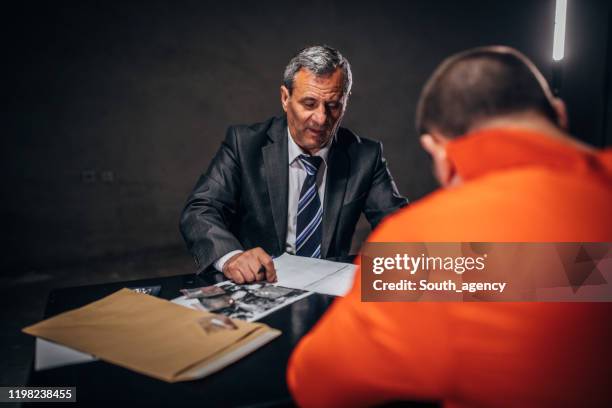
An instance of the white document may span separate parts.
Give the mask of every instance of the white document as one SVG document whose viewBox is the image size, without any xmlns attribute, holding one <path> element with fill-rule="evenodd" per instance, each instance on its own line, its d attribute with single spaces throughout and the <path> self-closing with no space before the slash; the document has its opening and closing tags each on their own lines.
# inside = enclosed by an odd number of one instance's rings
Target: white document
<svg viewBox="0 0 612 408">
<path fill-rule="evenodd" d="M 41 338 L 36 338 L 35 343 L 35 370 L 38 371 L 74 364 L 88 362 L 97 360 L 93 355 L 87 354 L 59 344 L 45 340 Z"/>
<path fill-rule="evenodd" d="M 300 289 L 329 295 L 340 296 L 346 295 L 352 286 L 353 281 L 357 267 L 354 264 L 335 262 L 313 258 L 296 256 L 285 253 L 283 255 L 275 259 L 274 262 L 278 280 L 274 285 L 290 288 Z"/>
</svg>

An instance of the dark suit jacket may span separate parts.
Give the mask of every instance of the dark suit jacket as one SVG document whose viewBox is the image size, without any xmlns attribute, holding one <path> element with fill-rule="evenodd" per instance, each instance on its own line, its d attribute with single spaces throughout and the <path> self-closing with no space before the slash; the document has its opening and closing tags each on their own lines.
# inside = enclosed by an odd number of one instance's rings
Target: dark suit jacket
<svg viewBox="0 0 612 408">
<path fill-rule="evenodd" d="M 182 234 L 201 272 L 224 254 L 237 249 L 250 249 L 259 246 L 271 255 L 278 256 L 284 252 L 287 226 L 288 196 L 288 176 L 289 172 L 286 116 L 247 126 L 233 126 L 228 129 L 225 139 L 205 174 L 200 177 L 183 211 L 180 224 Z M 378 142 L 358 137 L 348 129 L 340 128 L 329 152 L 324 207 L 321 255 L 325 258 L 348 255 L 353 233 L 362 211 L 373 228 L 384 216 L 407 204 L 407 200 L 399 195 L 382 154 L 382 145 Z"/>
</svg>

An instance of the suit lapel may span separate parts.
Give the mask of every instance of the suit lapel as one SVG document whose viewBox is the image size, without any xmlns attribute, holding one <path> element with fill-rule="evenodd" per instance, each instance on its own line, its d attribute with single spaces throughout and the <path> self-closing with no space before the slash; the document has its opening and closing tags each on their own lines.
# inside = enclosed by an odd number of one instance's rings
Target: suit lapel
<svg viewBox="0 0 612 408">
<path fill-rule="evenodd" d="M 328 253 L 339 216 L 340 209 L 344 200 L 344 196 L 349 173 L 349 159 L 346 151 L 340 144 L 334 144 L 330 150 L 327 162 L 328 164 L 328 169 L 326 177 L 326 187 L 323 218 L 322 249 L 321 250 L 322 258 L 326 258 Z"/>
<path fill-rule="evenodd" d="M 272 142 L 262 148 L 266 180 L 270 201 L 270 206 L 273 218 L 279 246 L 280 253 L 284 252 L 285 246 L 287 226 L 288 196 L 288 155 L 286 125 L 286 119 L 278 119 L 272 124 L 268 131 L 268 135 Z"/>
</svg>

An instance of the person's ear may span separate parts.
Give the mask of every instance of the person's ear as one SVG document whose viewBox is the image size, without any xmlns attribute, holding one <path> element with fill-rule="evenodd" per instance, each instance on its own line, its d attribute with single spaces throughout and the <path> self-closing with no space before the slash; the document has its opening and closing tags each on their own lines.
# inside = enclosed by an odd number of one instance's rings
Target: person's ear
<svg viewBox="0 0 612 408">
<path fill-rule="evenodd" d="M 429 153 L 433 161 L 433 172 L 440 185 L 444 187 L 451 185 L 455 175 L 455 170 L 448 158 L 446 152 L 446 144 L 448 143 L 448 139 L 433 132 L 421 135 L 420 139 L 421 145 L 425 151 Z"/>
<path fill-rule="evenodd" d="M 352 91 L 347 94 L 349 95 L 343 96 L 342 104 L 342 110 L 343 114 L 345 112 L 348 105 L 348 101 Z"/>
<path fill-rule="evenodd" d="M 569 128 L 567 109 L 565 104 L 563 100 L 557 97 L 555 97 L 552 104 L 555 111 L 557 115 L 557 123 L 562 130 L 567 131 Z"/>
<path fill-rule="evenodd" d="M 290 93 L 288 89 L 285 85 L 281 85 L 280 89 L 281 103 L 284 111 L 287 112 L 288 104 L 290 96 Z"/>
</svg>

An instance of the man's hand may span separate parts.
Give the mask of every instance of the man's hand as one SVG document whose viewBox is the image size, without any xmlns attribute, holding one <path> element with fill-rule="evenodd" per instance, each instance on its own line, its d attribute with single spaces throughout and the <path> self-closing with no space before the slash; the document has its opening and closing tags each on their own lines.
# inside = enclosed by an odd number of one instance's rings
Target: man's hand
<svg viewBox="0 0 612 408">
<path fill-rule="evenodd" d="M 269 282 L 275 282 L 277 278 L 272 258 L 262 248 L 257 247 L 235 255 L 228 260 L 223 267 L 223 274 L 228 278 L 238 284 L 248 283 L 257 281 L 266 280 Z"/>
</svg>

